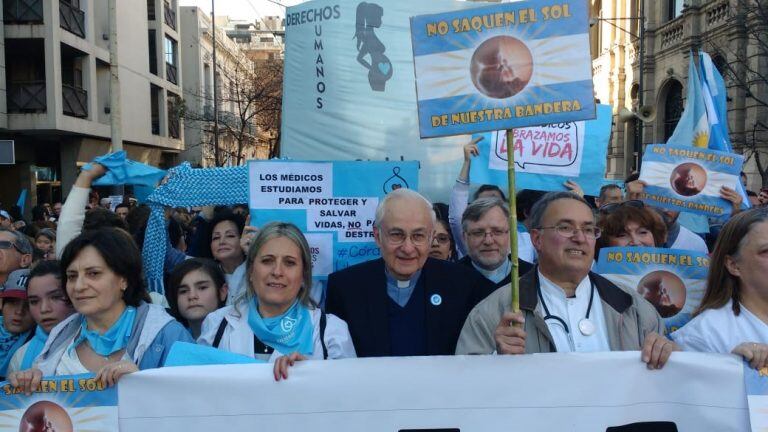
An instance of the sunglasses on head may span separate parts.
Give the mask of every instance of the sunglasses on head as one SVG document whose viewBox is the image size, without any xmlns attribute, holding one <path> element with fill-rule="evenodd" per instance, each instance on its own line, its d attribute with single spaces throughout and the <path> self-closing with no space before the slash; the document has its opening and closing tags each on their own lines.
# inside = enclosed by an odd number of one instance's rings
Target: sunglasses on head
<svg viewBox="0 0 768 432">
<path fill-rule="evenodd" d="M 618 203 L 611 203 L 603 205 L 599 209 L 600 214 L 610 214 L 616 211 L 620 208 L 624 206 L 635 208 L 645 208 L 645 203 L 640 200 L 629 200 Z"/>
<path fill-rule="evenodd" d="M 22 251 L 16 243 L 9 241 L 0 241 L 0 249 L 8 249 L 15 248 L 19 253 L 23 253 Z"/>
</svg>

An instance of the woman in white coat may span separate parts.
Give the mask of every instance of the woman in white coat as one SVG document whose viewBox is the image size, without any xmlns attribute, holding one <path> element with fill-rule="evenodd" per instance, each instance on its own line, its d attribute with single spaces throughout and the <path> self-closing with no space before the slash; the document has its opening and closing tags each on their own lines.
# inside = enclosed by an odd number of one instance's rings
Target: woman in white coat
<svg viewBox="0 0 768 432">
<path fill-rule="evenodd" d="M 312 282 L 311 264 L 312 259 L 308 243 L 299 229 L 293 224 L 276 222 L 264 226 L 250 246 L 247 258 L 247 289 L 231 305 L 207 315 L 197 343 L 275 363 L 274 371 L 276 380 L 287 377 L 287 369 L 296 361 L 308 359 L 334 359 L 356 357 L 350 334 L 345 322 L 333 315 L 323 313 L 310 298 L 309 292 Z"/>
</svg>

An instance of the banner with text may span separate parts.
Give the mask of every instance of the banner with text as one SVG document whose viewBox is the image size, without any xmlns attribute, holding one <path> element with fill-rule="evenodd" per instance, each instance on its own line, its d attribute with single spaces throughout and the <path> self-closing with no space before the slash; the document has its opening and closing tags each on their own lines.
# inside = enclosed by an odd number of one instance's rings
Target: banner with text
<svg viewBox="0 0 768 432">
<path fill-rule="evenodd" d="M 286 24 L 281 137 L 281 156 L 299 160 L 421 160 L 420 191 L 435 201 L 446 201 L 462 161 L 461 147 L 470 137 L 455 137 L 427 140 L 420 139 L 410 30 L 409 23 L 413 15 L 476 7 L 478 3 L 449 0 L 397 0 L 375 1 L 345 0 L 314 0 L 286 8 Z"/>
<path fill-rule="evenodd" d="M 691 319 L 691 313 L 699 306 L 705 291 L 709 265 L 709 258 L 706 254 L 694 251 L 641 247 L 610 247 L 600 249 L 597 264 L 594 271 L 608 279 L 624 289 L 638 292 L 655 307 L 665 322 L 668 332 L 672 332 L 681 327 Z"/>
<path fill-rule="evenodd" d="M 564 182 L 568 180 L 577 181 L 587 195 L 598 195 L 600 189 L 603 185 L 606 165 L 606 155 L 611 132 L 612 110 L 611 105 L 597 105 L 597 118 L 593 120 L 554 124 L 536 127 L 514 129 L 514 147 L 516 182 L 516 188 L 550 191 L 565 190 Z M 507 150 L 506 130 L 475 135 L 485 138 L 478 143 L 479 154 L 473 161 L 470 172 L 470 182 L 474 184 L 494 184 L 506 190 L 508 186 L 507 175 Z"/>
<path fill-rule="evenodd" d="M 411 21 L 420 133 L 422 138 L 464 134 L 591 119 L 596 118 L 588 28 L 588 3 L 583 1 L 519 1 L 466 10 L 416 16 Z"/>
<path fill-rule="evenodd" d="M 751 428 L 752 432 L 765 432 L 768 428 L 768 367 L 757 370 L 750 367 L 749 363 L 744 362 L 744 375 L 750 418 Z"/>
<path fill-rule="evenodd" d="M 610 427 L 639 422 L 665 422 L 681 431 L 744 431 L 749 427 L 741 359 L 731 356 L 675 352 L 662 370 L 648 370 L 640 360 L 639 351 L 584 354 L 559 353 L 516 356 L 467 356 L 353 359 L 297 362 L 286 381 L 275 382 L 271 365 L 240 365 L 179 367 L 147 370 L 123 377 L 119 387 L 121 432 L 171 431 L 188 432 L 220 430 L 224 424 L 227 430 L 246 430 L 283 431 L 384 432 L 421 430 L 479 432 L 502 430 L 529 431 L 605 431 Z"/>
<path fill-rule="evenodd" d="M 114 387 L 105 388 L 90 375 L 75 375 L 43 379 L 37 391 L 28 396 L 6 382 L 0 383 L 0 431 L 14 432 L 25 431 L 60 431 L 118 431 L 118 412 L 117 391 Z"/>
<path fill-rule="evenodd" d="M 418 189 L 418 162 L 366 162 L 358 161 L 310 162 L 275 160 L 269 161 L 255 161 L 249 161 L 249 201 L 251 212 L 251 223 L 258 227 L 273 221 L 291 222 L 298 226 L 305 235 L 311 248 L 313 263 L 313 275 L 323 279 L 332 272 L 365 261 L 379 257 L 379 250 L 374 241 L 373 230 L 375 211 L 380 199 L 393 190 L 400 188 Z"/>
<path fill-rule="evenodd" d="M 723 186 L 736 190 L 744 159 L 741 155 L 694 147 L 655 144 L 648 146 L 643 154 L 640 179 L 646 183 L 644 201 L 655 206 L 692 213 L 696 213 L 712 216 L 721 216 L 730 214 L 732 210 L 731 203 L 720 197 L 720 191 Z"/>
</svg>

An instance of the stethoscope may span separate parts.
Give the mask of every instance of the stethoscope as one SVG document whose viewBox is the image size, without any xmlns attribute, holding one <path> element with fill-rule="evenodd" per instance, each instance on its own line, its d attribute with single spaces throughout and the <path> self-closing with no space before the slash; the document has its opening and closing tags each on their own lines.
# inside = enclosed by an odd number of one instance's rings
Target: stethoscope
<svg viewBox="0 0 768 432">
<path fill-rule="evenodd" d="M 585 317 L 579 321 L 578 326 L 580 333 L 585 336 L 590 336 L 594 334 L 596 330 L 596 327 L 593 321 L 589 318 L 593 301 L 595 289 L 594 283 L 590 280 L 591 288 L 587 311 Z M 546 323 L 547 320 L 556 320 L 564 329 L 569 338 L 569 342 L 573 345 L 570 329 L 566 322 L 560 317 L 550 313 L 542 294 L 540 282 L 537 285 L 538 295 L 545 313 L 543 319 Z"/>
</svg>

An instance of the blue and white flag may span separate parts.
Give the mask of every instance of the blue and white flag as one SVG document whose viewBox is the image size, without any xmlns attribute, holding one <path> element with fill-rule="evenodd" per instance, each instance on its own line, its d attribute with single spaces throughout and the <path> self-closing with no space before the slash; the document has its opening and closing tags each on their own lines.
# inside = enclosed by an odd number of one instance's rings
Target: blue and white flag
<svg viewBox="0 0 768 432">
<path fill-rule="evenodd" d="M 331 273 L 357 263 L 379 258 L 380 253 L 373 236 L 373 227 L 376 209 L 380 199 L 393 190 L 400 188 L 418 189 L 418 161 L 384 162 L 345 161 L 319 162 L 272 160 L 268 161 L 249 161 L 249 203 L 251 211 L 251 223 L 258 227 L 273 221 L 291 222 L 298 226 L 305 235 L 311 248 L 313 264 L 313 276 L 324 279 Z"/>
<path fill-rule="evenodd" d="M 735 189 L 739 183 L 739 175 L 743 162 L 743 156 L 734 154 L 694 147 L 685 147 L 666 145 L 649 145 L 643 155 L 640 178 L 646 183 L 643 200 L 651 205 L 669 209 L 712 216 L 721 216 L 730 214 L 732 210 L 731 203 L 720 197 L 720 191 L 723 186 Z"/>
<path fill-rule="evenodd" d="M 90 374 L 68 376 L 44 377 L 35 392 L 28 396 L 23 393 L 21 389 L 12 387 L 8 382 L 3 382 L 0 387 L 0 431 L 118 431 L 118 394 L 116 386 L 106 388 Z"/>
<path fill-rule="evenodd" d="M 598 117 L 594 120 L 554 124 L 513 130 L 516 180 L 516 188 L 549 191 L 567 190 L 564 184 L 568 179 L 578 183 L 586 194 L 597 196 L 601 187 L 605 184 L 606 155 L 611 131 L 612 109 L 610 105 L 597 105 Z M 478 143 L 479 154 L 473 161 L 470 172 L 470 183 L 475 184 L 494 184 L 505 190 L 508 188 L 507 173 L 508 172 L 506 130 L 476 135 L 485 138 Z"/>
<path fill-rule="evenodd" d="M 594 271 L 626 290 L 636 291 L 652 304 L 664 320 L 669 333 L 681 327 L 690 320 L 691 314 L 699 305 L 705 292 L 709 263 L 707 255 L 699 252 L 673 249 L 638 247 L 610 247 L 600 249 L 597 264 Z"/>
<path fill-rule="evenodd" d="M 555 3 L 519 1 L 472 9 L 412 17 L 411 23 L 420 133 L 422 138 L 475 133 L 537 125 L 587 120 L 596 117 L 588 29 L 588 3 L 583 1 L 564 1 Z"/>
</svg>

